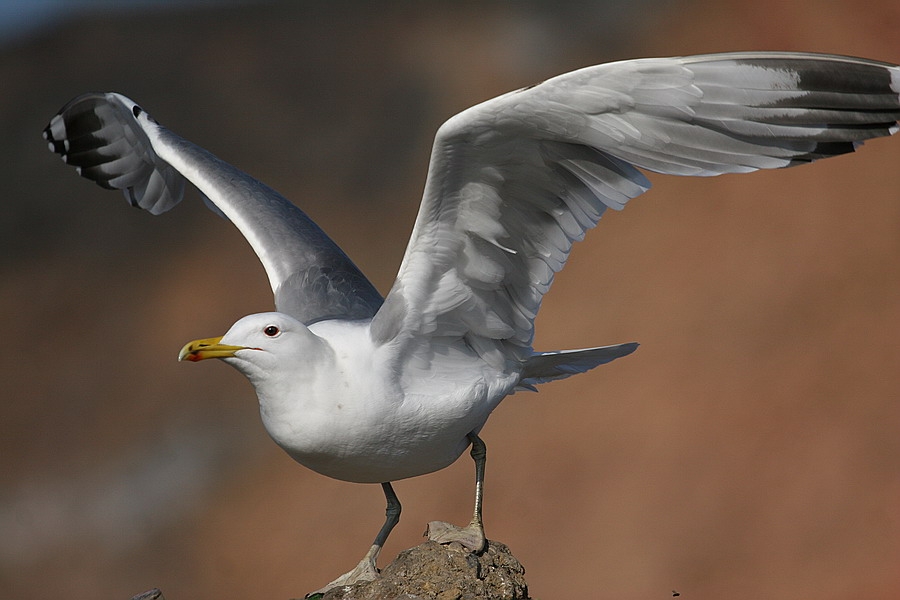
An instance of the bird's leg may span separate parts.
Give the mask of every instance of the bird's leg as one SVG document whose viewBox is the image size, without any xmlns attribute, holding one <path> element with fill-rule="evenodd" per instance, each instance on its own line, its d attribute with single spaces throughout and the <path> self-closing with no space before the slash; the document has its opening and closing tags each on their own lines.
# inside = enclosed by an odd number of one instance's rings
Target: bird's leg
<svg viewBox="0 0 900 600">
<path fill-rule="evenodd" d="M 429 523 L 426 533 L 428 539 L 443 544 L 457 542 L 474 552 L 482 552 L 486 546 L 482 517 L 483 488 L 485 471 L 486 455 L 486 447 L 483 441 L 474 433 L 470 433 L 468 437 L 472 444 L 471 455 L 475 463 L 476 477 L 474 515 L 469 525 L 465 527 L 456 526 L 448 523 L 437 521 Z"/>
<path fill-rule="evenodd" d="M 401 510 L 401 505 L 390 483 L 386 482 L 381 484 L 386 498 L 387 504 L 385 513 L 386 518 L 372 545 L 366 554 L 355 568 L 336 579 L 317 591 L 307 594 L 307 598 L 316 594 L 322 594 L 333 588 L 352 585 L 359 582 L 372 581 L 378 576 L 379 572 L 376 567 L 376 561 L 381 550 L 392 529 L 399 521 Z"/>
</svg>

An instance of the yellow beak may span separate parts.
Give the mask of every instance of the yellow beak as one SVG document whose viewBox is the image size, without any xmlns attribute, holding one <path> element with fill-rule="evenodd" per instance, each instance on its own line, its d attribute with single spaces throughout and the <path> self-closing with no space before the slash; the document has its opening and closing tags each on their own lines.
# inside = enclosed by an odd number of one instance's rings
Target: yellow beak
<svg viewBox="0 0 900 600">
<path fill-rule="evenodd" d="M 213 358 L 222 358 L 234 356 L 235 352 L 239 350 L 246 349 L 242 346 L 236 346 L 221 344 L 222 336 L 218 337 L 194 340 L 188 343 L 179 351 L 178 360 L 181 361 L 188 360 L 193 362 Z"/>
</svg>

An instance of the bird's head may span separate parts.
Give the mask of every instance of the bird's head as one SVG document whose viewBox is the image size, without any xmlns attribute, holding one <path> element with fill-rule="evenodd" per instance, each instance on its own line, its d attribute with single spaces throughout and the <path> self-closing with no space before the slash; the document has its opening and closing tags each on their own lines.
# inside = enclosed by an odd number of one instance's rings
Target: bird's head
<svg viewBox="0 0 900 600">
<path fill-rule="evenodd" d="M 317 362 L 327 344 L 299 321 L 283 313 L 270 312 L 250 315 L 239 320 L 221 337 L 194 340 L 186 344 L 179 353 L 179 361 L 199 361 L 211 358 L 219 358 L 239 370 L 255 385 L 280 370 L 301 370 L 302 365 Z"/>
</svg>

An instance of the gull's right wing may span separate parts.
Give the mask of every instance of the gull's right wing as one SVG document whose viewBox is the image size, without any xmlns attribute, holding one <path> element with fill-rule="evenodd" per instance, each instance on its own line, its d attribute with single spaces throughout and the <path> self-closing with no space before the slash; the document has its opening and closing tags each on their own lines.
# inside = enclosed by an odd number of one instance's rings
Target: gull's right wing
<svg viewBox="0 0 900 600">
<path fill-rule="evenodd" d="M 276 309 L 308 324 L 328 318 L 363 319 L 372 317 L 383 302 L 380 294 L 337 245 L 302 211 L 278 193 L 203 149 L 162 127 L 130 99 L 116 93 L 88 93 L 73 99 L 51 120 L 43 133 L 52 151 L 57 153 L 81 175 L 109 189 L 121 189 L 131 204 L 155 214 L 168 210 L 182 199 L 186 179 L 199 188 L 216 212 L 222 213 L 240 230 L 262 262 L 274 293 Z"/>
</svg>

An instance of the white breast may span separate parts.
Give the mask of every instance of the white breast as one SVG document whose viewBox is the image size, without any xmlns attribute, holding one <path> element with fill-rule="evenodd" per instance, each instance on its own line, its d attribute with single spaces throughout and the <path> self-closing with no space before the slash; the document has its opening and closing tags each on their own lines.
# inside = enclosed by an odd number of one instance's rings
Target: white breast
<svg viewBox="0 0 900 600">
<path fill-rule="evenodd" d="M 438 362 L 432 377 L 423 377 L 421 370 L 414 379 L 418 383 L 413 390 L 403 384 L 404 377 L 382 359 L 385 354 L 371 342 L 367 323 L 324 321 L 309 327 L 312 332 L 329 341 L 334 351 L 334 361 L 325 368 L 319 365 L 313 379 L 298 379 L 298 384 L 287 393 L 269 394 L 258 387 L 262 420 L 270 436 L 299 463 L 326 476 L 347 481 L 375 483 L 407 478 L 442 469 L 456 460 L 468 445 L 467 434 L 480 429 L 492 410 L 507 393 L 513 383 L 489 381 L 482 369 L 468 367 L 457 371 L 458 378 L 447 376 L 446 364 Z"/>
</svg>

